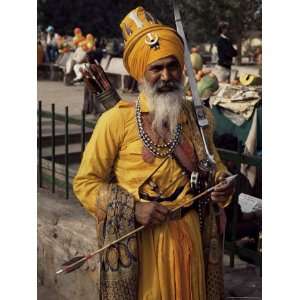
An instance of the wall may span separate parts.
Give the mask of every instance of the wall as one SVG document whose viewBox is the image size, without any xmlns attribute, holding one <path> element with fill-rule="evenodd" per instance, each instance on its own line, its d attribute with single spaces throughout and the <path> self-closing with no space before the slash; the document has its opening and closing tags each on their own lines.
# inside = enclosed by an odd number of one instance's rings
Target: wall
<svg viewBox="0 0 300 300">
<path fill-rule="evenodd" d="M 72 273 L 57 275 L 55 273 L 63 262 L 77 255 L 83 255 L 91 252 L 98 248 L 96 238 L 95 222 L 91 216 L 87 214 L 75 199 L 71 199 L 67 200 L 62 197 L 55 196 L 39 189 L 37 202 L 38 224 L 37 238 L 38 244 L 38 290 L 47 290 L 49 295 L 38 297 L 42 300 L 47 300 L 56 295 L 57 300 L 71 299 L 74 300 L 94 300 L 99 298 L 97 286 L 99 272 L 98 257 L 93 258 L 87 262 L 79 269 Z"/>
</svg>

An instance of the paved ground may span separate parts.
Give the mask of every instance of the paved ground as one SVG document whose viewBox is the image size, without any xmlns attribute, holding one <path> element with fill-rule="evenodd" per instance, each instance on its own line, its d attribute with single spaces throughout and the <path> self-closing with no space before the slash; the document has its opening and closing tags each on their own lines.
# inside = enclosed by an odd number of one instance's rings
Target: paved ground
<svg viewBox="0 0 300 300">
<path fill-rule="evenodd" d="M 243 261 L 236 257 L 235 260 L 235 267 L 233 268 L 229 267 L 229 256 L 224 254 L 224 273 L 225 295 L 225 299 L 262 299 L 262 283 L 261 278 L 259 274 L 259 269 L 255 266 L 247 263 Z"/>
<path fill-rule="evenodd" d="M 55 103 L 56 112 L 60 113 L 64 113 L 65 106 L 69 106 L 69 115 L 80 115 L 81 113 L 83 102 L 83 86 L 66 86 L 63 82 L 49 81 L 38 81 L 37 88 L 38 86 L 37 93 L 37 99 L 42 101 L 42 108 L 45 110 L 51 111 L 51 104 Z"/>
<path fill-rule="evenodd" d="M 235 268 L 231 269 L 229 266 L 229 260 L 228 256 L 224 256 L 225 274 L 226 299 L 261 299 L 261 289 L 262 287 L 258 269 L 252 265 L 250 265 L 236 258 Z M 64 113 L 65 106 L 69 105 L 69 115 L 80 116 L 83 102 L 83 85 L 79 86 L 66 86 L 61 82 L 38 81 L 38 85 L 37 98 L 43 102 L 43 109 L 51 111 L 51 103 L 55 103 L 56 107 L 56 112 L 60 113 Z M 43 300 L 48 300 L 57 299 L 53 293 L 45 288 L 43 288 L 39 291 L 39 295 L 38 299 Z M 132 98 L 135 95 L 126 95 L 126 97 Z"/>
<path fill-rule="evenodd" d="M 37 100 L 42 100 L 42 106 L 43 110 L 51 111 L 51 104 L 55 102 L 55 109 L 57 113 L 64 114 L 65 110 L 65 106 L 69 106 L 69 115 L 76 116 L 80 116 L 83 105 L 84 86 L 82 84 L 74 86 L 66 86 L 63 82 L 53 81 L 37 81 Z M 121 97 L 128 99 L 132 99 L 134 96 L 134 94 L 124 94 L 120 91 L 118 91 Z"/>
<path fill-rule="evenodd" d="M 261 281 L 257 274 L 257 270 L 251 266 L 248 266 L 241 262 L 240 266 L 229 271 L 229 268 L 225 268 L 225 286 L 226 294 L 225 299 L 236 299 L 234 300 L 244 299 L 261 300 Z M 38 294 L 37 300 L 70 300 L 60 297 L 55 291 L 44 286 L 39 286 L 37 296 Z M 225 255 L 225 261 L 227 258 Z"/>
<path fill-rule="evenodd" d="M 257 299 L 257 300 L 261 299 L 262 289 L 261 277 L 259 276 L 259 272 L 258 268 L 243 261 L 236 257 L 235 262 L 235 267 L 230 269 L 229 264 L 229 256 L 224 254 L 224 275 L 225 291 L 226 295 L 225 299 Z M 68 300 L 70 299 L 65 299 L 56 294 L 56 291 L 48 288 L 48 287 L 38 284 L 38 300 Z M 61 198 L 62 202 L 65 201 L 63 193 L 58 192 L 54 195 L 49 192 L 47 192 L 43 189 L 38 191 L 38 201 L 43 202 L 42 200 L 47 201 L 53 201 Z"/>
</svg>

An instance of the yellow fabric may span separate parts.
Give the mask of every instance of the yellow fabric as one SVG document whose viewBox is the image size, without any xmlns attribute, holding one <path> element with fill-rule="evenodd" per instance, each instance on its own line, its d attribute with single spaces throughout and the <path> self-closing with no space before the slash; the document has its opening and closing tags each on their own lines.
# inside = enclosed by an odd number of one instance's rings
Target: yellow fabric
<svg viewBox="0 0 300 300">
<path fill-rule="evenodd" d="M 92 37 L 92 39 L 88 39 L 86 38 L 85 40 L 80 43 L 80 45 L 85 52 L 88 52 L 95 49 L 95 41 Z"/>
<path fill-rule="evenodd" d="M 153 229 L 147 229 L 139 236 L 138 243 L 143 246 L 139 248 L 140 268 L 139 279 L 139 290 L 138 299 L 149 300 L 163 299 L 164 300 L 199 300 L 206 299 L 202 246 L 202 242 L 200 236 L 198 216 L 195 211 L 191 211 L 181 219 L 157 226 Z"/>
<path fill-rule="evenodd" d="M 85 37 L 80 33 L 81 34 L 77 34 L 73 37 L 73 41 L 72 39 L 74 45 L 77 46 L 79 46 L 80 43 L 85 40 Z"/>
<path fill-rule="evenodd" d="M 165 300 L 182 299 L 201 300 L 206 299 L 205 293 L 204 266 L 200 231 L 198 217 L 196 212 L 190 210 L 184 217 L 141 232 L 138 237 L 140 258 L 139 279 L 139 299 L 146 300 Z M 100 188 L 106 186 L 113 170 L 118 184 L 132 194 L 139 202 L 138 188 L 153 172 L 163 160 L 156 157 L 153 163 L 146 163 L 142 158 L 143 145 L 138 133 L 136 124 L 134 104 L 121 100 L 117 105 L 102 115 L 98 121 L 91 138 L 85 150 L 81 164 L 73 183 L 74 192 L 86 209 L 94 216 L 96 211 L 96 201 Z M 175 159 L 168 159 L 156 173 L 153 177 L 153 181 L 163 190 L 180 175 L 182 170 Z M 166 192 L 165 196 L 171 195 L 179 186 L 185 186 L 184 192 L 173 202 L 162 202 L 162 204 L 173 208 L 192 196 L 186 195 L 189 185 L 187 178 L 182 178 Z M 186 116 L 182 113 L 180 120 L 183 126 L 183 133 L 189 141 L 190 133 L 186 124 Z M 148 108 L 145 97 L 141 94 L 141 112 L 147 112 Z M 146 184 L 145 191 L 150 192 L 150 187 Z M 223 168 L 219 160 L 218 167 Z"/>
<path fill-rule="evenodd" d="M 137 80 L 141 79 L 144 75 L 147 66 L 156 60 L 170 56 L 175 56 L 183 69 L 184 63 L 184 49 L 182 41 L 176 31 L 172 28 L 161 24 L 156 20 L 147 12 L 146 13 L 142 7 L 138 7 L 127 15 L 123 20 L 120 25 L 123 34 L 125 45 L 123 57 L 124 65 L 130 75 Z M 145 41 L 146 37 L 148 40 L 150 33 L 153 37 L 157 36 L 159 45 L 158 49 L 150 47 Z"/>
</svg>

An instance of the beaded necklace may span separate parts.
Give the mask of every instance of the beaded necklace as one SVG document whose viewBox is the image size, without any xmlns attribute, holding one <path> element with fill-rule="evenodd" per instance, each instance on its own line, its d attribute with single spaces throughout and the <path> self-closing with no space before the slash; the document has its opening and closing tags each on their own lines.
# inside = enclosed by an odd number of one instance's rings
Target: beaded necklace
<svg viewBox="0 0 300 300">
<path fill-rule="evenodd" d="M 165 144 L 158 144 L 154 143 L 150 137 L 145 131 L 143 127 L 143 123 L 140 105 L 140 101 L 139 96 L 136 102 L 136 119 L 140 138 L 142 139 L 143 143 L 148 150 L 156 157 L 163 158 L 170 155 L 174 152 L 176 146 L 178 145 L 180 136 L 182 130 L 182 126 L 181 124 L 177 124 L 173 134 L 173 138 L 172 138 Z"/>
</svg>

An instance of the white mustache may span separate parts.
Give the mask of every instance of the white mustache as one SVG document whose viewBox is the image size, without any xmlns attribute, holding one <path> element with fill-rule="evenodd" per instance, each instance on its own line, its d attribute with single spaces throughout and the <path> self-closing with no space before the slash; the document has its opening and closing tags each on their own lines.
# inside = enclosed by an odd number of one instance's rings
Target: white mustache
<svg viewBox="0 0 300 300">
<path fill-rule="evenodd" d="M 157 93 L 166 92 L 177 90 L 179 90 L 181 84 L 179 82 L 175 81 L 165 81 L 159 80 L 154 84 L 153 88 Z"/>
</svg>

